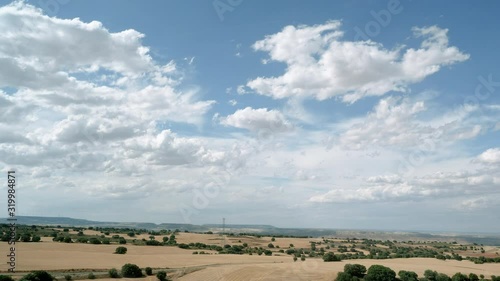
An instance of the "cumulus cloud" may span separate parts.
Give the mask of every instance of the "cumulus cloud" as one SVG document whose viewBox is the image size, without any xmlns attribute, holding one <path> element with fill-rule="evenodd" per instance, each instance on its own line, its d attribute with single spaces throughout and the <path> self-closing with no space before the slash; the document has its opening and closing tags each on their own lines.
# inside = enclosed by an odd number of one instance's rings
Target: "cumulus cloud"
<svg viewBox="0 0 500 281">
<path fill-rule="evenodd" d="M 498 193 L 496 186 L 500 181 L 500 173 L 492 174 L 486 171 L 478 171 L 474 172 L 439 172 L 422 176 L 417 176 L 410 178 L 405 178 L 399 175 L 385 175 L 366 178 L 362 186 L 358 187 L 332 189 L 328 192 L 310 197 L 309 201 L 313 202 L 334 203 L 367 202 L 414 201 L 426 199 L 449 198 L 455 198 L 463 196 L 475 196 Z"/>
<path fill-rule="evenodd" d="M 59 71 L 83 72 L 96 71 L 101 68 L 125 74 L 138 74 L 153 70 L 154 63 L 148 54 L 149 49 L 141 44 L 141 40 L 145 35 L 130 29 L 115 33 L 109 32 L 100 22 L 94 21 L 87 23 L 77 18 L 73 19 L 61 19 L 44 15 L 41 10 L 19 1 L 0 8 L 0 29 L 5 31 L 0 36 L 0 57 L 3 61 L 1 70 L 3 75 L 10 72 L 18 78 L 13 80 L 2 79 L 0 84 L 14 87 L 27 86 L 31 83 L 35 84 L 33 78 L 48 78 L 39 75 L 47 74 L 55 79 L 60 75 Z M 64 79 L 64 75 L 61 75 L 60 79 Z M 24 77 L 17 74 L 24 74 Z"/>
<path fill-rule="evenodd" d="M 161 65 L 149 55 L 149 47 L 142 44 L 143 33 L 130 29 L 112 33 L 98 21 L 85 22 L 80 19 L 62 19 L 45 15 L 41 10 L 22 1 L 17 1 L 0 8 L 0 27 L 3 31 L 0 35 L 0 154 L 2 162 L 9 165 L 22 165 L 35 168 L 42 163 L 65 173 L 83 172 L 134 173 L 142 172 L 141 161 L 158 165 L 172 165 L 197 164 L 218 165 L 225 152 L 208 148 L 197 138 L 184 138 L 155 126 L 160 122 L 171 122 L 198 125 L 204 123 L 204 116 L 216 101 L 199 99 L 197 86 L 185 85 L 181 91 L 177 86 L 182 82 L 182 73 L 173 60 Z"/>
<path fill-rule="evenodd" d="M 482 163 L 490 165 L 495 165 L 500 164 L 500 149 L 498 148 L 492 148 L 485 151 L 478 156 L 477 160 Z"/>
<path fill-rule="evenodd" d="M 203 164 L 211 164 L 223 160 L 226 155 L 222 152 L 213 151 L 204 147 L 203 143 L 199 139 L 193 138 L 185 138 L 179 137 L 174 133 L 169 130 L 165 130 L 157 135 L 145 135 L 125 141 L 124 146 L 125 152 L 129 158 L 134 155 L 144 157 L 148 163 L 158 165 L 181 165 L 194 163 Z"/>
<path fill-rule="evenodd" d="M 409 85 L 421 81 L 430 75 L 439 71 L 442 66 L 450 65 L 467 60 L 470 56 L 462 52 L 455 46 L 449 46 L 447 30 L 434 26 L 413 29 L 414 36 L 423 40 L 419 48 L 407 48 L 403 46 L 397 49 L 390 50 L 372 41 L 348 41 L 342 40 L 341 21 L 331 21 L 324 24 L 311 26 L 287 26 L 281 31 L 255 43 L 252 47 L 257 51 L 263 51 L 268 53 L 272 61 L 285 63 L 287 67 L 283 75 L 276 77 L 259 77 L 248 82 L 246 86 L 259 94 L 269 96 L 275 99 L 280 99 L 294 97 L 306 97 L 323 100 L 335 97 L 341 97 L 343 101 L 352 103 L 366 96 L 379 96 L 391 91 L 406 92 Z"/>
<path fill-rule="evenodd" d="M 246 129 L 252 132 L 258 133 L 264 130 L 268 131 L 271 133 L 281 133 L 293 130 L 293 126 L 279 110 L 269 110 L 266 108 L 254 109 L 250 107 L 245 107 L 247 108 L 238 110 L 233 114 L 220 119 L 221 124 L 237 128 Z"/>
<path fill-rule="evenodd" d="M 425 147 L 427 151 L 435 150 L 437 145 L 445 143 L 448 144 L 461 140 L 475 138 L 482 132 L 483 126 L 480 122 L 476 123 L 467 119 L 472 111 L 462 107 L 458 109 L 436 115 L 431 119 L 425 120 L 419 116 L 428 110 L 425 100 L 396 97 L 389 96 L 389 97 L 381 99 L 365 117 L 355 119 L 345 129 L 343 127 L 338 139 L 338 144 L 347 149 L 356 150 L 368 149 L 372 147 L 394 147 L 405 148 L 419 146 Z"/>
</svg>

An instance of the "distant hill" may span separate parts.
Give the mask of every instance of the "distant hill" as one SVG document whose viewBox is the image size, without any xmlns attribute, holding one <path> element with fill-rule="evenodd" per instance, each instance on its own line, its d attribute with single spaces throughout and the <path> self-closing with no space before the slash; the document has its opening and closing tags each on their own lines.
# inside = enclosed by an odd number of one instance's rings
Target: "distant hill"
<svg viewBox="0 0 500 281">
<path fill-rule="evenodd" d="M 310 228 L 280 228 L 269 225 L 239 225 L 229 224 L 224 226 L 227 233 L 247 233 L 263 235 L 286 236 L 331 237 L 333 236 L 341 238 L 364 238 L 381 240 L 416 241 L 420 240 L 453 241 L 468 243 L 474 243 L 487 245 L 500 246 L 500 234 L 472 234 L 450 233 L 446 234 L 419 232 L 384 231 L 362 230 L 342 230 Z M 163 223 L 159 224 L 144 222 L 104 222 L 62 217 L 17 216 L 17 224 L 30 225 L 65 226 L 131 228 L 153 230 L 157 230 L 166 229 L 195 232 L 206 232 L 211 231 L 215 233 L 222 232 L 222 224 L 208 224 L 200 225 L 173 223 Z M 7 223 L 7 218 L 2 219 Z"/>
</svg>

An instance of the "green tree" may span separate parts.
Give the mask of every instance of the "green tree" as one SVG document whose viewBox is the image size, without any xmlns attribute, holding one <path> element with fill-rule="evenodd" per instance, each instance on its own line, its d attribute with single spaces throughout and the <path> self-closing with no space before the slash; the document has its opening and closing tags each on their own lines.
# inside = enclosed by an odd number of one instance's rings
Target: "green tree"
<svg viewBox="0 0 500 281">
<path fill-rule="evenodd" d="M 95 277 L 94 272 L 93 274 L 92 272 L 88 274 L 87 278 L 91 280 L 96 279 L 96 275 Z"/>
<path fill-rule="evenodd" d="M 110 278 L 120 278 L 120 276 L 117 270 L 118 269 L 113 268 L 108 271 Z"/>
<path fill-rule="evenodd" d="M 159 281 L 166 281 L 167 279 L 167 275 L 165 271 L 160 271 L 156 274 L 156 278 L 157 277 Z"/>
<path fill-rule="evenodd" d="M 357 277 L 356 277 L 344 272 L 339 272 L 336 277 L 335 281 L 358 281 L 361 280 Z"/>
<path fill-rule="evenodd" d="M 417 273 L 410 271 L 409 271 L 402 270 L 398 272 L 398 276 L 400 277 L 401 281 L 419 281 Z"/>
<path fill-rule="evenodd" d="M 54 277 L 47 272 L 45 271 L 34 271 L 24 276 L 19 280 L 21 281 L 54 281 L 55 279 Z"/>
<path fill-rule="evenodd" d="M 117 247 L 115 251 L 115 254 L 126 254 L 127 250 L 127 248 L 122 246 L 118 247 Z"/>
<path fill-rule="evenodd" d="M 150 267 L 146 267 L 145 270 L 146 275 L 151 276 L 149 275 L 153 275 L 152 270 L 152 268 Z"/>
<path fill-rule="evenodd" d="M 100 244 L 101 244 L 101 241 L 97 238 L 93 237 L 89 239 L 89 242 L 92 244 L 97 244 L 95 245 Z"/>
<path fill-rule="evenodd" d="M 274 245 L 271 243 L 269 243 L 268 246 L 270 248 L 274 248 Z"/>
<path fill-rule="evenodd" d="M 367 271 L 365 266 L 360 264 L 346 264 L 344 267 L 344 272 L 352 276 L 358 277 L 359 278 L 363 278 Z"/>
<path fill-rule="evenodd" d="M 41 237 L 36 235 L 32 237 L 32 242 L 40 242 L 41 241 Z"/>
<path fill-rule="evenodd" d="M 436 279 L 438 275 L 437 271 L 433 271 L 429 269 L 424 271 L 424 277 L 429 281 L 436 281 Z"/>
<path fill-rule="evenodd" d="M 25 233 L 21 235 L 21 241 L 24 242 L 30 242 L 31 240 L 31 235 L 29 233 Z"/>
<path fill-rule="evenodd" d="M 123 264 L 121 271 L 122 276 L 128 278 L 138 278 L 143 276 L 142 271 L 137 265 L 128 263 L 124 265 Z"/>
<path fill-rule="evenodd" d="M 479 279 L 478 275 L 474 274 L 475 273 L 470 273 L 468 277 L 470 281 L 479 281 Z"/>
<path fill-rule="evenodd" d="M 325 262 L 329 262 L 340 261 L 342 260 L 336 255 L 332 252 L 329 252 L 324 255 L 323 254 L 323 259 Z"/>
<path fill-rule="evenodd" d="M 68 274 L 69 275 L 65 275 L 64 277 L 66 281 L 71 281 L 72 280 L 72 276 Z"/>
<path fill-rule="evenodd" d="M 0 281 L 14 281 L 14 280 L 11 276 L 5 275 L 0 275 Z"/>
<path fill-rule="evenodd" d="M 438 273 L 436 277 L 436 281 L 451 281 L 451 278 L 447 275 L 443 273 Z"/>
<path fill-rule="evenodd" d="M 468 279 L 467 275 L 463 274 L 459 272 L 455 274 L 454 274 L 451 279 L 453 281 L 469 281 L 469 277 Z"/>
<path fill-rule="evenodd" d="M 368 269 L 367 273 L 364 278 L 365 281 L 392 281 L 396 280 L 396 273 L 391 269 L 387 267 L 380 265 L 373 265 Z"/>
</svg>

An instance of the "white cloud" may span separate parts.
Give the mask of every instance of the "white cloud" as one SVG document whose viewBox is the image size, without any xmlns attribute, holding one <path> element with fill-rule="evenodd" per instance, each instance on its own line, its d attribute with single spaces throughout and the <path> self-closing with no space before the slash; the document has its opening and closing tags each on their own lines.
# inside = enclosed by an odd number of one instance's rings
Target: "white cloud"
<svg viewBox="0 0 500 281">
<path fill-rule="evenodd" d="M 355 119 L 342 125 L 338 140 L 338 144 L 347 149 L 360 150 L 376 147 L 408 148 L 422 146 L 427 150 L 435 150 L 439 144 L 452 144 L 460 140 L 476 138 L 482 131 L 484 122 L 477 122 L 469 120 L 471 111 L 463 107 L 449 111 L 439 113 L 431 118 L 424 119 L 419 116 L 428 110 L 425 101 L 406 98 L 389 96 L 380 100 L 373 110 L 364 117 Z"/>
<path fill-rule="evenodd" d="M 266 108 L 254 109 L 250 107 L 245 107 L 247 108 L 238 110 L 233 114 L 223 118 L 219 121 L 224 125 L 244 129 L 257 133 L 264 130 L 273 134 L 291 131 L 294 127 L 285 117 L 282 113 L 276 110 L 269 110 Z"/>
<path fill-rule="evenodd" d="M 156 124 L 160 122 L 175 122 L 200 126 L 204 121 L 204 116 L 216 101 L 198 99 L 198 88 L 188 85 L 184 85 L 182 92 L 177 87 L 183 78 L 174 61 L 169 61 L 164 65 L 159 64 L 149 56 L 149 48 L 140 42 L 144 35 L 134 30 L 126 30 L 114 33 L 109 31 L 99 22 L 84 22 L 79 19 L 61 19 L 44 15 L 42 11 L 21 1 L 0 7 L 0 28 L 5 31 L 0 34 L 0 88 L 8 87 L 15 90 L 8 94 L 0 90 L 0 154 L 4 163 L 28 166 L 49 165 L 65 173 L 84 172 L 142 170 L 138 164 L 133 162 L 136 158 L 160 165 L 191 163 L 217 165 L 224 153 L 206 148 L 195 138 L 186 139 L 173 134 L 159 133 Z M 154 158 L 152 151 L 126 150 L 129 139 L 155 139 L 163 137 L 155 149 L 161 152 Z M 140 154 L 130 159 L 125 156 Z M 193 63 L 194 57 L 187 60 Z"/>
<path fill-rule="evenodd" d="M 497 171 L 489 171 L 483 170 L 472 172 L 438 172 L 421 176 L 415 176 L 411 177 L 400 175 L 383 175 L 366 178 L 360 187 L 354 187 L 334 188 L 327 192 L 313 196 L 308 200 L 312 202 L 335 203 L 366 202 L 384 202 L 395 201 L 402 202 L 428 200 L 435 200 L 441 198 L 453 198 L 488 195 L 499 193 L 496 186 L 500 181 L 500 173 Z"/>
<path fill-rule="evenodd" d="M 492 148 L 483 152 L 483 153 L 479 155 L 477 159 L 481 162 L 485 164 L 500 164 L 500 149 L 498 148 Z"/>
<path fill-rule="evenodd" d="M 435 26 L 413 29 L 414 36 L 424 38 L 419 49 L 410 48 L 390 50 L 386 49 L 381 45 L 371 41 L 342 41 L 341 21 L 332 21 L 321 25 L 309 26 L 287 26 L 280 32 L 268 36 L 264 39 L 256 42 L 253 46 L 255 50 L 268 52 L 271 60 L 286 63 L 286 72 L 280 77 L 259 77 L 250 81 L 245 85 L 257 93 L 278 99 L 294 97 L 307 97 L 323 100 L 339 96 L 346 102 L 353 102 L 366 96 L 379 96 L 391 91 L 406 92 L 409 85 L 420 81 L 430 75 L 439 71 L 442 66 L 449 65 L 467 60 L 470 56 L 461 52 L 455 47 L 448 45 L 447 29 L 442 29 Z"/>
<path fill-rule="evenodd" d="M 59 71 L 74 72 L 94 72 L 101 68 L 124 74 L 132 74 L 137 75 L 154 69 L 154 63 L 148 53 L 150 49 L 140 44 L 144 35 L 134 30 L 126 30 L 116 33 L 111 33 L 99 22 L 95 21 L 86 23 L 77 18 L 73 19 L 60 19 L 43 15 L 41 10 L 19 1 L 0 8 L 0 29 L 11 31 L 0 34 L 0 57 L 3 61 L 1 70 L 3 75 L 10 73 L 18 79 L 6 80 L 11 76 L 0 75 L 6 78 L 1 80 L 0 84 L 14 87 L 25 86 L 31 86 L 48 78 L 55 79 L 53 83 L 59 82 L 65 79 L 64 74 L 60 74 Z"/>
<path fill-rule="evenodd" d="M 207 149 L 199 139 L 193 138 L 185 138 L 179 137 L 174 133 L 169 130 L 165 130 L 157 135 L 145 135 L 125 141 L 122 152 L 126 158 L 134 156 L 144 158 L 147 164 L 162 165 L 174 165 L 197 164 L 212 164 L 224 160 L 225 156 L 224 152 L 219 152 Z"/>
<path fill-rule="evenodd" d="M 462 210 L 474 210 L 487 208 L 489 206 L 489 202 L 486 198 L 480 197 L 479 198 L 467 199 L 462 201 L 457 209 Z"/>
</svg>

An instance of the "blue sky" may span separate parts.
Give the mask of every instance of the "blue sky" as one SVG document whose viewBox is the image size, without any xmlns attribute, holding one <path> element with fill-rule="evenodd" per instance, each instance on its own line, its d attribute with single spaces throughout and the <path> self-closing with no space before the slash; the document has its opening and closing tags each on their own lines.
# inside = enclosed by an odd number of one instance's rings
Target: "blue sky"
<svg viewBox="0 0 500 281">
<path fill-rule="evenodd" d="M 487 222 L 499 220 L 500 178 L 500 92 L 498 16 L 498 3 L 491 1 L 473 2 L 361 1 L 147 1 L 111 1 L 38 0 L 20 2 L 0 1 L 0 134 L 0 170 L 16 169 L 19 176 L 19 215 L 67 216 L 99 220 L 198 223 L 215 223 L 226 217 L 228 223 L 270 224 L 283 227 L 319 227 L 480 232 L 498 232 L 500 227 Z"/>
</svg>

